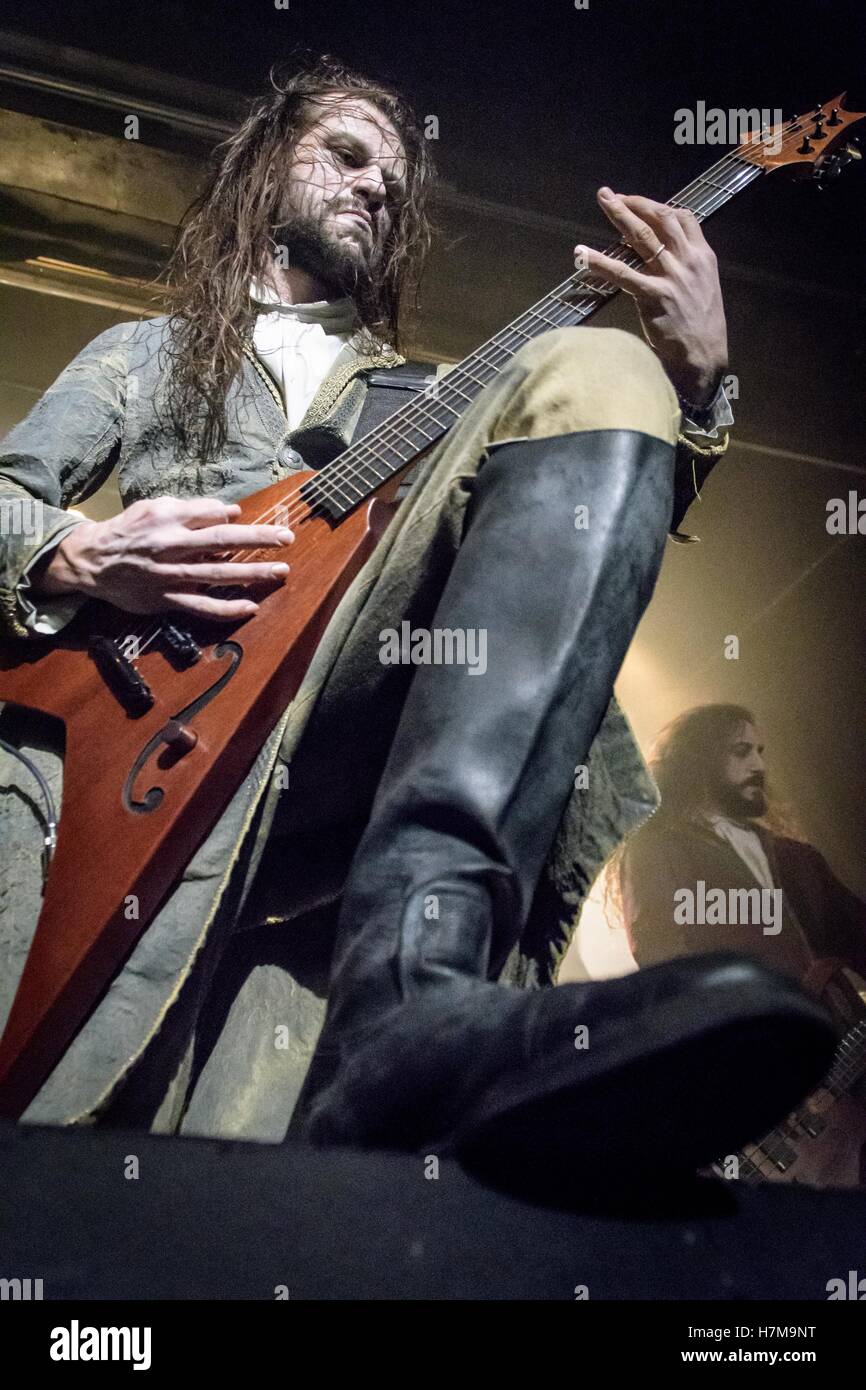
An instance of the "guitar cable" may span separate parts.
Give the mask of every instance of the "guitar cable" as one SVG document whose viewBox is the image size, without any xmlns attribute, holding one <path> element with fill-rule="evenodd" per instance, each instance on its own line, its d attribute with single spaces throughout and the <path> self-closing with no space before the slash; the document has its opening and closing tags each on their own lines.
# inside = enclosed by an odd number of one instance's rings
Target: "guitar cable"
<svg viewBox="0 0 866 1390">
<path fill-rule="evenodd" d="M 0 746 L 23 763 L 38 781 L 46 806 L 47 833 L 43 836 L 43 845 L 41 858 L 42 868 L 42 884 L 44 892 L 52 856 L 56 847 L 58 818 L 51 790 L 42 772 L 28 756 L 0 736 Z"/>
</svg>

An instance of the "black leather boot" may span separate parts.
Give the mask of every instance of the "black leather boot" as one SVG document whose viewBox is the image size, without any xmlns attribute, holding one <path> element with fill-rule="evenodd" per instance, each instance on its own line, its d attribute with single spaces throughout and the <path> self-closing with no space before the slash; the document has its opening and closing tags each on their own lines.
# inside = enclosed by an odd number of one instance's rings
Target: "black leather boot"
<svg viewBox="0 0 866 1390">
<path fill-rule="evenodd" d="M 578 765 L 585 763 L 626 651 L 655 584 L 672 509 L 673 447 L 633 431 L 596 431 L 496 445 L 478 473 L 466 529 L 432 627 L 486 634 L 486 666 L 422 665 L 415 672 L 368 824 L 344 890 L 325 1025 L 289 1134 L 315 1143 L 493 1155 L 502 1163 L 566 1162 L 571 1170 L 599 1177 L 636 1163 L 692 1170 L 754 1136 L 785 1115 L 829 1065 L 835 1041 L 824 1012 L 791 984 L 756 964 L 729 955 L 682 960 L 607 982 L 523 991 L 493 983 L 524 925 Z"/>
</svg>

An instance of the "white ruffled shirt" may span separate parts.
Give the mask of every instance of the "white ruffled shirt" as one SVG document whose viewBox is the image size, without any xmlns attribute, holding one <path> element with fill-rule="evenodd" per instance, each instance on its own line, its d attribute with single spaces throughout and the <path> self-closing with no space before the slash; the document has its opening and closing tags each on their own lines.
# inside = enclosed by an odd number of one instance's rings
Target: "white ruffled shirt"
<svg viewBox="0 0 866 1390">
<path fill-rule="evenodd" d="M 340 356 L 349 357 L 354 351 L 350 344 L 356 308 L 349 297 L 331 301 L 292 304 L 282 302 L 277 293 L 268 287 L 254 282 L 250 291 L 251 299 L 261 306 L 253 329 L 253 344 L 256 355 L 272 376 L 281 393 L 290 429 L 295 429 L 300 423 L 319 386 Z"/>
</svg>

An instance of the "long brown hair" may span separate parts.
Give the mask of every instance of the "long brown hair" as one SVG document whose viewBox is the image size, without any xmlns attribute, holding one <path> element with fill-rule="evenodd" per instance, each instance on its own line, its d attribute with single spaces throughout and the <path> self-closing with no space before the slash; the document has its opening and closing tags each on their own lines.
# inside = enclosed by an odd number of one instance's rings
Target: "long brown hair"
<svg viewBox="0 0 866 1390">
<path fill-rule="evenodd" d="M 661 805 L 656 815 L 657 821 L 668 818 L 691 819 L 703 806 L 717 776 L 722 757 L 729 740 L 738 729 L 747 724 L 756 725 L 756 718 L 751 710 L 739 704 L 718 703 L 696 706 L 683 712 L 659 732 L 649 759 L 649 767 L 661 794 Z M 766 789 L 768 805 L 764 815 L 751 822 L 779 836 L 802 838 L 791 810 L 772 795 L 772 785 L 768 782 Z"/>
<path fill-rule="evenodd" d="M 316 101 L 323 97 L 362 97 L 390 119 L 401 139 L 406 160 L 406 191 L 387 241 L 375 295 L 356 305 L 358 329 L 366 330 L 372 343 L 386 341 L 399 351 L 402 330 L 401 313 L 409 292 L 414 291 L 415 308 L 422 269 L 432 238 L 426 203 L 435 172 L 424 135 L 408 103 L 394 89 L 369 79 L 327 55 L 313 60 L 307 56 L 288 78 L 271 69 L 271 91 L 257 100 L 238 130 L 214 151 L 219 160 L 202 191 L 185 214 L 165 276 L 164 301 L 169 312 L 167 401 L 180 452 L 206 462 L 219 454 L 225 444 L 227 428 L 225 406 L 228 389 L 237 374 L 256 316 L 249 297 L 250 281 L 267 277 L 284 198 L 285 174 L 298 142 L 313 121 Z"/>
</svg>

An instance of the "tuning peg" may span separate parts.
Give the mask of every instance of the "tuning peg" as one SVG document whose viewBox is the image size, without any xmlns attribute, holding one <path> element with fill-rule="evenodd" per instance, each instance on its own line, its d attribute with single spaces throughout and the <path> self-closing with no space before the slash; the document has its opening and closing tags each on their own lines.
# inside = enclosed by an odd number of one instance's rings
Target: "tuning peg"
<svg viewBox="0 0 866 1390">
<path fill-rule="evenodd" d="M 827 123 L 829 127 L 834 127 L 842 124 L 841 120 L 838 113 L 840 108 L 833 107 L 831 111 L 831 115 Z"/>
</svg>

